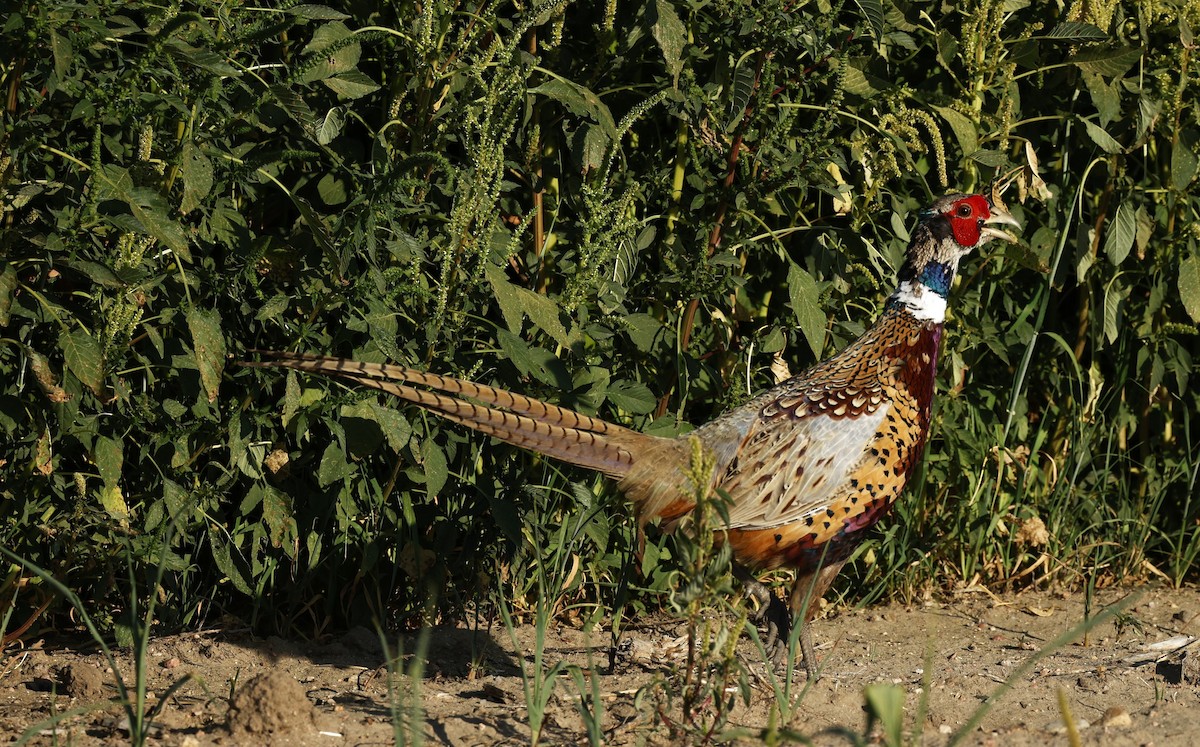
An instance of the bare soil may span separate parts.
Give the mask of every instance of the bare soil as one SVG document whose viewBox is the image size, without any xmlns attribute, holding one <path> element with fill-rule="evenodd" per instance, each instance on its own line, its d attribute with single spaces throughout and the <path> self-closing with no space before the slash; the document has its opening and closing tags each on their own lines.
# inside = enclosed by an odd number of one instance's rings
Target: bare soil
<svg viewBox="0 0 1200 747">
<path fill-rule="evenodd" d="M 931 745 L 944 744 L 1017 668 L 1084 619 L 1082 600 L 1074 595 L 1030 593 L 999 598 L 978 590 L 942 602 L 839 611 L 813 623 L 823 674 L 800 698 L 789 728 L 818 744 L 853 744 L 854 736 L 882 744 L 880 733 L 867 734 L 863 689 L 874 683 L 893 683 L 904 690 L 907 729 Z M 360 628 L 334 640 L 313 643 L 254 637 L 242 630 L 214 630 L 160 638 L 150 644 L 150 704 L 185 674 L 190 680 L 168 699 L 150 743 L 184 747 L 207 745 L 386 745 L 394 743 L 388 676 L 380 643 L 375 633 Z M 1200 642 L 1161 660 L 1132 664 L 1125 660 L 1155 642 L 1181 635 L 1200 636 L 1200 590 L 1148 590 L 1124 613 L 1094 628 L 1087 639 L 1066 645 L 1036 661 L 963 742 L 988 745 L 1068 744 L 1060 693 L 1084 745 L 1200 745 Z M 427 745 L 528 745 L 531 736 L 519 666 L 533 666 L 534 629 L 522 626 L 515 651 L 506 630 L 437 629 L 431 635 L 421 680 L 393 677 L 401 708 L 420 707 L 419 728 Z M 130 740 L 111 671 L 97 651 L 36 640 L 6 652 L 0 675 L 0 744 L 13 742 L 30 729 L 35 745 L 117 745 Z M 630 624 L 613 672 L 608 672 L 608 636 L 557 625 L 547 635 L 544 663 L 571 662 L 599 677 L 605 744 L 680 744 L 704 741 L 698 730 L 678 729 L 679 698 L 666 698 L 685 657 L 684 629 L 678 622 L 661 619 Z M 744 727 L 738 744 L 759 744 L 775 698 L 753 647 L 744 639 L 738 649 L 750 672 L 751 704 L 738 703 L 726 728 Z M 577 707 L 582 691 L 570 674 L 561 674 L 547 706 L 543 740 L 550 744 L 586 744 L 586 731 Z M 1096 606 L 1117 602 L 1125 592 L 1107 592 Z M 46 720 L 74 709 L 80 710 L 51 727 Z M 129 656 L 120 655 L 122 671 L 133 671 Z M 916 725 L 924 701 L 926 718 Z"/>
</svg>

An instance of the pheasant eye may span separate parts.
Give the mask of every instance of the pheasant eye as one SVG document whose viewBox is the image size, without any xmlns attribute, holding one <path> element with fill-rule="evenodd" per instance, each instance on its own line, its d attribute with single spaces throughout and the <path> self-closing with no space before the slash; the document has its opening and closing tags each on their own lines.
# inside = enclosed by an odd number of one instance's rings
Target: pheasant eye
<svg viewBox="0 0 1200 747">
<path fill-rule="evenodd" d="M 958 206 L 957 211 L 958 216 L 962 218 L 966 218 L 972 216 L 972 208 L 969 204 L 963 203 Z"/>
</svg>

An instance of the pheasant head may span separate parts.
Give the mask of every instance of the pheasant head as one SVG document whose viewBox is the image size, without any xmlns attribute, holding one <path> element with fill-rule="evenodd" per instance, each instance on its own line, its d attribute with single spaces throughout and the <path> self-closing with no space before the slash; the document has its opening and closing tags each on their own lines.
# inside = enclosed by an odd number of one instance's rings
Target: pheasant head
<svg viewBox="0 0 1200 747">
<path fill-rule="evenodd" d="M 982 195 L 953 194 L 942 198 L 923 211 L 906 252 L 905 260 L 898 274 L 899 285 L 888 304 L 901 304 L 920 319 L 939 322 L 944 320 L 947 297 L 961 258 L 974 249 L 995 238 L 1011 242 L 1016 240 L 1013 236 L 997 228 L 992 224 L 1005 224 L 1019 227 L 1019 222 L 1005 210 Z"/>
</svg>

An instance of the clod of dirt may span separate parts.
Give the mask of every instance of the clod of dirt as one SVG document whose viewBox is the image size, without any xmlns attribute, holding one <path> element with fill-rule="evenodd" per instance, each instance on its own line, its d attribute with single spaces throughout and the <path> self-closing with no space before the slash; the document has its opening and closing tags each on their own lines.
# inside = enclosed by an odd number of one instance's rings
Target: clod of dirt
<svg viewBox="0 0 1200 747">
<path fill-rule="evenodd" d="M 314 724 L 313 707 L 301 685 L 291 677 L 278 671 L 255 676 L 239 688 L 231 700 L 228 715 L 229 729 L 235 737 L 258 736 L 281 733 L 299 729 L 311 729 Z"/>
<path fill-rule="evenodd" d="M 1103 715 L 1102 724 L 1106 729 L 1122 728 L 1126 728 L 1132 725 L 1132 718 L 1129 713 L 1122 708 L 1114 706 L 1107 709 Z"/>
<path fill-rule="evenodd" d="M 103 697 L 105 677 L 101 671 L 92 665 L 80 662 L 75 662 L 62 667 L 58 672 L 58 678 L 63 687 L 63 693 L 74 699 L 85 701 L 93 701 Z"/>
</svg>

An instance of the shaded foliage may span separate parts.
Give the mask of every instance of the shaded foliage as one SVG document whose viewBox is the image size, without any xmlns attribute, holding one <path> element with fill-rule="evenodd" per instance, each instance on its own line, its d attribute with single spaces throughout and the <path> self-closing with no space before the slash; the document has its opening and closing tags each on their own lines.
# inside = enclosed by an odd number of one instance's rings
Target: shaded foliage
<svg viewBox="0 0 1200 747">
<path fill-rule="evenodd" d="M 1072 3 L 1059 18 L 1018 2 L 628 2 L 310 4 L 161 6 L 85 1 L 29 5 L 3 22 L 4 117 L 0 153 L 4 230 L 0 238 L 0 536 L 10 549 L 51 569 L 121 625 L 125 557 L 144 570 L 166 557 L 159 604 L 169 624 L 196 625 L 224 608 L 276 629 L 310 632 L 379 614 L 414 622 L 460 611 L 497 583 L 514 600 L 531 591 L 530 554 L 576 560 L 565 591 L 572 600 L 627 601 L 626 587 L 667 589 L 674 540 L 652 542 L 632 578 L 632 523 L 604 483 L 368 395 L 310 379 L 232 367 L 250 348 L 285 348 L 407 363 L 510 388 L 650 431 L 678 433 L 767 387 L 783 364 L 796 372 L 859 334 L 890 290 L 914 211 L 948 189 L 969 191 L 1018 166 L 1024 244 L 969 258 L 953 297 L 933 439 L 918 483 L 852 566 L 851 596 L 869 599 L 968 581 L 1024 583 L 1045 577 L 1098 584 L 1153 572 L 1177 583 L 1194 574 L 1200 541 L 1194 360 L 1200 305 L 1197 173 L 1195 3 Z"/>
</svg>

